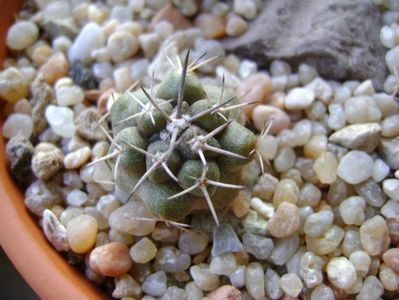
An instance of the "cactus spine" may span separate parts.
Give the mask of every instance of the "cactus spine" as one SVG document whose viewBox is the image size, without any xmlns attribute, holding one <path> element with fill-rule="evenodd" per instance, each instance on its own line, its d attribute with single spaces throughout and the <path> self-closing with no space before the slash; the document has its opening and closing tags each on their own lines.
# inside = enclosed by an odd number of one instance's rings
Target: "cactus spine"
<svg viewBox="0 0 399 300">
<path fill-rule="evenodd" d="M 110 117 L 113 131 L 112 146 L 109 155 L 99 160 L 114 159 L 115 184 L 130 197 L 140 198 L 155 216 L 167 220 L 179 220 L 196 210 L 208 206 L 212 213 L 216 223 L 219 224 L 216 209 L 227 206 L 243 187 L 240 183 L 241 169 L 252 157 L 256 143 L 256 136 L 237 121 L 237 111 L 242 105 L 224 88 L 224 80 L 222 87 L 203 87 L 193 71 L 200 65 L 195 60 L 189 65 L 189 49 L 183 65 L 177 69 L 172 69 L 158 87 L 155 95 L 141 87 L 133 91 L 127 91 L 118 98 L 111 108 Z"/>
</svg>

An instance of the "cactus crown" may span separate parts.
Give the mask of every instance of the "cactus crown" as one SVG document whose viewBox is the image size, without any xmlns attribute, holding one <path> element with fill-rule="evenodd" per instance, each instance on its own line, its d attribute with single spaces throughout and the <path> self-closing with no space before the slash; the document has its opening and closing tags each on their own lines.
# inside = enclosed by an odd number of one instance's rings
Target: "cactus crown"
<svg viewBox="0 0 399 300">
<path fill-rule="evenodd" d="M 241 168 L 249 162 L 255 147 L 256 139 L 253 133 L 238 122 L 236 111 L 244 104 L 237 104 L 237 99 L 225 88 L 224 79 L 221 88 L 213 87 L 203 87 L 193 71 L 203 64 L 195 60 L 189 65 L 189 51 L 188 49 L 183 65 L 173 69 L 160 84 L 155 94 L 141 87 L 135 90 L 131 89 L 122 94 L 114 103 L 110 112 L 113 136 L 107 134 L 112 143 L 110 154 L 94 162 L 113 159 L 115 182 L 118 187 L 127 194 L 143 200 L 154 215 L 169 220 L 178 220 L 184 218 L 194 210 L 209 207 L 217 224 L 219 224 L 216 209 L 226 206 L 237 194 L 239 190 L 245 188 L 240 183 Z"/>
</svg>

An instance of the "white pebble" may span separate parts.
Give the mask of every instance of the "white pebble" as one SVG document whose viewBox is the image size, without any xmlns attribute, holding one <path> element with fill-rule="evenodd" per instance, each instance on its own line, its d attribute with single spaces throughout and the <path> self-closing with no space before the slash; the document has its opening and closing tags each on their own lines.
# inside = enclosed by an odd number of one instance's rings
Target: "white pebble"
<svg viewBox="0 0 399 300">
<path fill-rule="evenodd" d="M 259 198 L 255 197 L 253 197 L 252 199 L 251 197 L 250 204 L 251 208 L 252 208 L 260 214 L 268 218 L 270 218 L 274 215 L 275 211 L 275 207 L 270 203 L 265 202 Z"/>
<path fill-rule="evenodd" d="M 339 176 L 346 182 L 352 184 L 357 184 L 366 180 L 370 178 L 373 172 L 373 168 L 374 162 L 370 155 L 363 151 L 354 150 L 349 152 L 342 157 L 338 165 L 337 172 Z"/>
<path fill-rule="evenodd" d="M 386 117 L 382 122 L 381 125 L 382 131 L 381 133 L 383 137 L 387 137 L 394 138 L 398 136 L 399 134 L 399 115 L 397 114 Z"/>
<path fill-rule="evenodd" d="M 346 101 L 344 106 L 345 108 L 345 113 L 346 121 L 351 124 L 361 123 L 378 122 L 381 120 L 382 114 L 375 102 L 373 98 L 369 96 L 358 96 L 350 98 Z"/>
<path fill-rule="evenodd" d="M 386 52 L 385 59 L 387 65 L 391 73 L 394 74 L 395 74 L 396 71 L 398 75 L 399 73 L 399 46 L 397 46 Z"/>
<path fill-rule="evenodd" d="M 31 116 L 28 115 L 23 113 L 12 113 L 7 119 L 4 123 L 2 130 L 2 133 L 5 138 L 10 139 L 15 136 L 19 135 L 29 139 L 32 134 L 33 130 L 33 122 Z"/>
<path fill-rule="evenodd" d="M 383 190 L 386 195 L 394 200 L 399 201 L 399 180 L 397 179 L 385 179 L 382 184 Z"/>
<path fill-rule="evenodd" d="M 253 298 L 258 299 L 262 299 L 265 295 L 265 284 L 264 273 L 263 268 L 261 264 L 257 262 L 252 262 L 247 266 L 246 270 L 245 279 L 245 285 L 248 292 Z"/>
<path fill-rule="evenodd" d="M 76 169 L 83 165 L 83 164 L 87 162 L 90 157 L 92 152 L 91 151 L 90 147 L 86 146 L 67 154 L 64 159 L 64 165 L 66 169 Z"/>
<path fill-rule="evenodd" d="M 238 73 L 240 77 L 240 78 L 244 79 L 257 72 L 257 66 L 256 62 L 247 59 L 243 59 L 240 64 L 238 69 Z"/>
<path fill-rule="evenodd" d="M 234 12 L 235 12 L 240 15 L 241 15 L 247 19 L 250 20 L 255 18 L 257 13 L 255 2 L 242 0 L 234 0 L 234 6 L 233 4 Z"/>
<path fill-rule="evenodd" d="M 329 103 L 333 95 L 333 91 L 332 88 L 328 82 L 319 77 L 317 77 L 304 87 L 313 91 L 316 98 L 327 104 Z"/>
<path fill-rule="evenodd" d="M 68 52 L 68 57 L 70 61 L 81 60 L 79 61 L 85 62 L 91 59 L 91 55 L 92 51 L 100 48 L 104 46 L 105 42 L 105 37 L 99 25 L 95 23 L 87 23 L 82 29 L 70 48 Z"/>
<path fill-rule="evenodd" d="M 322 211 L 311 214 L 306 220 L 304 226 L 304 232 L 305 232 L 307 236 L 314 237 L 321 237 L 332 224 L 333 223 L 334 215 L 331 211 L 327 210 L 322 210 Z"/>
<path fill-rule="evenodd" d="M 36 24 L 30 21 L 18 21 L 10 27 L 7 33 L 7 37 L 6 41 L 7 47 L 13 50 L 23 50 L 27 48 L 33 44 L 37 39 L 39 34 L 39 30 Z"/>
<path fill-rule="evenodd" d="M 294 88 L 289 92 L 284 101 L 285 107 L 289 110 L 299 110 L 304 109 L 310 106 L 314 100 L 315 99 L 315 95 L 313 91 L 309 89 L 303 88 Z"/>
<path fill-rule="evenodd" d="M 114 62 L 122 62 L 129 58 L 135 54 L 136 54 L 139 49 L 139 44 L 137 38 L 131 34 L 127 32 L 123 31 L 119 31 L 112 34 L 109 38 L 107 44 L 107 48 Z"/>
<path fill-rule="evenodd" d="M 395 219 L 399 214 L 399 204 L 397 201 L 393 200 L 388 200 L 381 208 L 381 214 L 387 219 L 391 218 Z"/>
<path fill-rule="evenodd" d="M 260 145 L 259 146 L 259 151 L 262 157 L 265 161 L 273 160 L 277 152 L 278 146 L 278 139 L 271 135 L 265 135 L 261 141 Z"/>
<path fill-rule="evenodd" d="M 352 263 L 348 259 L 344 257 L 334 257 L 328 262 L 326 270 L 328 278 L 331 283 L 337 287 L 341 289 L 348 289 L 352 287 L 355 283 L 357 278 L 356 274 L 356 270 Z"/>
<path fill-rule="evenodd" d="M 371 261 L 370 255 L 366 252 L 362 250 L 359 250 L 352 252 L 349 258 L 356 270 L 358 275 L 362 277 L 366 276 L 369 270 Z"/>
<path fill-rule="evenodd" d="M 354 90 L 353 94 L 356 96 L 367 95 L 371 96 L 371 95 L 375 94 L 375 90 L 372 81 L 369 79 L 363 82 Z"/>
<path fill-rule="evenodd" d="M 70 248 L 68 241 L 66 230 L 64 226 L 58 219 L 56 215 L 49 209 L 45 209 L 43 212 L 43 218 L 42 225 L 44 233 L 49 242 L 52 244 L 57 251 L 68 251 Z"/>
<path fill-rule="evenodd" d="M 92 65 L 92 70 L 95 77 L 99 79 L 105 79 L 111 77 L 112 77 L 113 69 L 112 65 L 108 62 L 98 62 Z"/>
<path fill-rule="evenodd" d="M 345 224 L 350 225 L 355 225 L 360 226 L 363 222 L 365 219 L 365 214 L 364 210 L 366 206 L 366 202 L 365 201 L 362 197 L 358 196 L 353 196 L 348 198 L 341 202 L 339 209 L 340 215 Z"/>
<path fill-rule="evenodd" d="M 345 117 L 345 112 L 343 107 L 341 104 L 337 104 L 333 103 L 328 106 L 328 112 L 330 113 L 327 118 L 327 123 L 329 128 L 336 130 L 340 129 L 345 126 L 346 122 Z"/>
<path fill-rule="evenodd" d="M 334 91 L 334 103 L 339 104 L 343 104 L 346 100 L 350 98 L 351 94 L 352 94 L 351 91 L 348 87 L 344 86 L 338 86 Z"/>
<path fill-rule="evenodd" d="M 235 256 L 231 253 L 226 253 L 219 256 L 216 256 L 212 258 L 209 269 L 212 273 L 220 275 L 225 275 L 227 276 L 235 270 L 237 265 L 236 266 L 236 261 Z"/>
<path fill-rule="evenodd" d="M 52 48 L 56 51 L 60 51 L 64 53 L 65 55 L 68 51 L 72 44 L 72 42 L 68 37 L 64 36 L 59 36 L 52 41 Z"/>
<path fill-rule="evenodd" d="M 372 177 L 374 181 L 379 182 L 380 182 L 388 176 L 390 169 L 390 168 L 384 161 L 380 159 L 376 159 L 374 163 Z"/>
<path fill-rule="evenodd" d="M 388 48 L 392 48 L 395 46 L 396 42 L 395 31 L 389 26 L 383 26 L 380 31 L 380 40 L 384 47 Z"/>
<path fill-rule="evenodd" d="M 53 131 L 58 135 L 65 138 L 69 138 L 73 136 L 76 130 L 74 122 L 74 111 L 66 107 L 60 107 L 53 105 L 49 105 L 46 109 L 45 116 Z"/>
<path fill-rule="evenodd" d="M 71 85 L 73 86 L 63 86 L 57 89 L 56 90 L 56 94 L 57 104 L 61 106 L 70 106 L 83 102 L 84 98 L 84 94 L 83 89 L 76 85 Z"/>
<path fill-rule="evenodd" d="M 81 206 L 86 203 L 88 199 L 88 195 L 84 192 L 80 190 L 76 189 L 74 190 L 72 190 L 67 196 L 66 200 L 69 205 L 76 206 L 78 207 Z"/>
<path fill-rule="evenodd" d="M 289 147 L 284 147 L 280 149 L 279 150 L 276 155 L 273 162 L 274 167 L 277 172 L 282 173 L 287 171 L 293 167 L 295 163 L 296 157 L 296 155 L 293 149 Z"/>
<path fill-rule="evenodd" d="M 204 264 L 200 264 L 198 265 L 193 265 L 190 269 L 190 273 L 195 283 L 201 290 L 206 291 L 210 291 L 218 287 L 219 285 L 219 276 L 210 272 L 209 267 L 208 265 Z"/>
<path fill-rule="evenodd" d="M 242 288 L 245 284 L 245 266 L 238 266 L 233 272 L 229 274 L 229 278 L 232 285 L 238 288 Z"/>
<path fill-rule="evenodd" d="M 283 275 L 280 279 L 280 285 L 284 292 L 288 295 L 292 297 L 297 297 L 300 293 L 303 287 L 302 281 L 301 280 L 298 276 L 297 274 L 292 273 L 288 273 Z"/>
<path fill-rule="evenodd" d="M 139 43 L 142 50 L 145 56 L 145 57 L 150 58 L 154 56 L 157 52 L 157 50 L 161 41 L 161 39 L 158 33 L 154 32 L 150 33 L 141 34 L 138 38 Z"/>
</svg>

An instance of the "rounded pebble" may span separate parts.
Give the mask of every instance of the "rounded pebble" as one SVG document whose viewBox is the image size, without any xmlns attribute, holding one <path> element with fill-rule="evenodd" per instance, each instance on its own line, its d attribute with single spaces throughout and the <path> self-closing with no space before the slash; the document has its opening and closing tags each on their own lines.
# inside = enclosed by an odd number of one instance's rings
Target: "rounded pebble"
<svg viewBox="0 0 399 300">
<path fill-rule="evenodd" d="M 384 262 L 388 267 L 392 268 L 395 272 L 399 273 L 399 248 L 392 248 L 388 250 L 382 255 L 382 257 Z"/>
<path fill-rule="evenodd" d="M 389 197 L 394 200 L 399 201 L 399 180 L 397 179 L 387 179 L 383 181 L 382 185 L 384 193 Z"/>
<path fill-rule="evenodd" d="M 103 276 L 110 276 L 114 277 L 123 275 L 129 271 L 132 265 L 132 260 L 129 254 L 129 250 L 125 244 L 116 242 L 112 242 L 101 246 L 96 248 L 90 253 L 89 262 L 91 268 L 97 273 Z"/>
<path fill-rule="evenodd" d="M 30 21 L 19 21 L 10 27 L 7 33 L 6 43 L 9 48 L 13 50 L 23 50 L 27 48 L 33 44 L 37 39 L 39 34 L 39 30 L 36 24 Z"/>
<path fill-rule="evenodd" d="M 303 284 L 300 278 L 296 274 L 292 273 L 288 273 L 283 275 L 280 279 L 280 285 L 284 292 L 288 295 L 292 297 L 297 297 L 300 293 L 303 287 Z"/>
<path fill-rule="evenodd" d="M 266 128 L 270 125 L 269 134 L 276 134 L 289 127 L 290 123 L 290 117 L 282 110 L 278 108 L 266 105 L 258 105 L 249 113 L 252 113 L 252 120 L 256 129 L 260 131 L 264 130 Z"/>
<path fill-rule="evenodd" d="M 337 287 L 341 289 L 349 289 L 355 284 L 357 276 L 356 275 L 356 271 L 353 265 L 347 258 L 343 257 L 333 257 L 328 263 L 326 269 L 327 274 L 329 281 Z"/>
<path fill-rule="evenodd" d="M 357 196 L 353 196 L 344 200 L 340 205 L 339 208 L 340 215 L 345 224 L 350 225 L 356 225 L 358 226 L 363 225 L 362 224 L 365 219 L 365 215 L 364 210 L 366 206 L 366 202 L 365 201 L 362 197 Z"/>
<path fill-rule="evenodd" d="M 107 43 L 107 47 L 108 51 L 114 62 L 121 62 L 129 58 L 135 54 L 139 49 L 139 43 L 136 37 L 127 32 L 119 31 L 112 34 L 109 38 Z"/>
<path fill-rule="evenodd" d="M 135 263 L 146 263 L 150 261 L 154 258 L 155 258 L 157 252 L 157 248 L 155 244 L 149 239 L 147 237 L 143 237 L 142 239 L 135 244 L 133 246 L 130 250 L 130 255 Z"/>
<path fill-rule="evenodd" d="M 294 89 L 290 90 L 285 99 L 284 104 L 286 109 L 291 110 L 299 110 L 304 109 L 308 107 L 312 104 L 315 99 L 315 95 L 313 91 L 309 89 L 305 88 L 292 88 Z"/>
<path fill-rule="evenodd" d="M 198 254 L 199 253 L 205 249 L 208 244 L 208 236 L 204 233 L 200 232 L 188 231 L 184 231 L 180 234 L 178 242 L 179 249 L 190 255 Z"/>
<path fill-rule="evenodd" d="M 70 106 L 83 102 L 84 98 L 84 93 L 83 91 L 80 87 L 76 85 L 71 85 L 73 86 L 63 86 L 57 89 L 56 90 L 56 94 L 57 104 L 61 106 Z"/>
<path fill-rule="evenodd" d="M 76 169 L 80 167 L 88 161 L 91 156 L 92 152 L 90 148 L 91 147 L 86 146 L 74 151 L 69 153 L 65 156 L 64 161 L 64 165 L 66 169 Z"/>
<path fill-rule="evenodd" d="M 29 115 L 20 113 L 12 113 L 7 119 L 4 123 L 2 130 L 2 133 L 5 138 L 10 139 L 16 136 L 19 136 L 24 137 L 28 139 L 31 137 L 33 130 L 33 123 L 32 119 Z"/>
<path fill-rule="evenodd" d="M 354 150 L 349 152 L 343 156 L 339 162 L 337 170 L 338 175 L 346 182 L 352 184 L 357 184 L 366 180 L 370 178 L 373 172 L 373 160 L 366 152 Z"/>
<path fill-rule="evenodd" d="M 381 254 L 385 250 L 389 247 L 389 235 L 387 226 L 384 219 L 378 215 L 372 218 L 367 220 L 361 225 L 360 230 L 360 238 L 362 247 L 368 254 L 372 256 Z"/>
<path fill-rule="evenodd" d="M 330 152 L 323 152 L 315 161 L 313 167 L 315 172 L 319 179 L 321 183 L 328 184 L 330 184 L 336 181 L 337 175 L 337 167 L 338 163 L 337 160 L 334 155 Z"/>
<path fill-rule="evenodd" d="M 275 213 L 268 223 L 268 229 L 271 235 L 275 237 L 280 238 L 286 237 L 294 233 L 299 227 L 300 223 L 299 214 L 297 206 L 288 202 L 282 202 L 278 207 Z"/>
<path fill-rule="evenodd" d="M 97 223 L 94 217 L 86 214 L 82 214 L 77 216 L 68 222 L 66 226 L 68 241 L 72 250 L 77 253 L 85 253 L 89 251 L 94 245 L 96 240 L 97 230 Z"/>
<path fill-rule="evenodd" d="M 53 105 L 49 105 L 46 109 L 45 116 L 53 131 L 58 135 L 65 138 L 69 138 L 73 136 L 75 132 L 76 128 L 74 122 L 74 112 L 70 109 L 66 107 L 60 107 Z"/>
</svg>

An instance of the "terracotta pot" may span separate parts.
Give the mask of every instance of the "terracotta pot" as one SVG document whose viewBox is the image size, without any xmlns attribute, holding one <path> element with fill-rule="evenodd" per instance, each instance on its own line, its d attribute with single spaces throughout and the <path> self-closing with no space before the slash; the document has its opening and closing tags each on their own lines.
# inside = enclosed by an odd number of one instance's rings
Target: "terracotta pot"
<svg viewBox="0 0 399 300">
<path fill-rule="evenodd" d="M 33 216 L 24 207 L 23 194 L 14 183 L 8 172 L 4 148 L 4 140 L 0 137 L 0 243 L 9 258 L 27 282 L 42 299 L 80 299 L 104 299 L 108 297 L 98 290 L 79 272 L 72 267 L 67 262 L 47 241 Z M 13 21 L 21 1 L 10 0 L 8 1 L 0 1 L 0 63 L 4 60 L 6 53 L 4 40 L 7 29 Z M 2 126 L 2 120 L 0 120 L 0 131 Z"/>
</svg>

